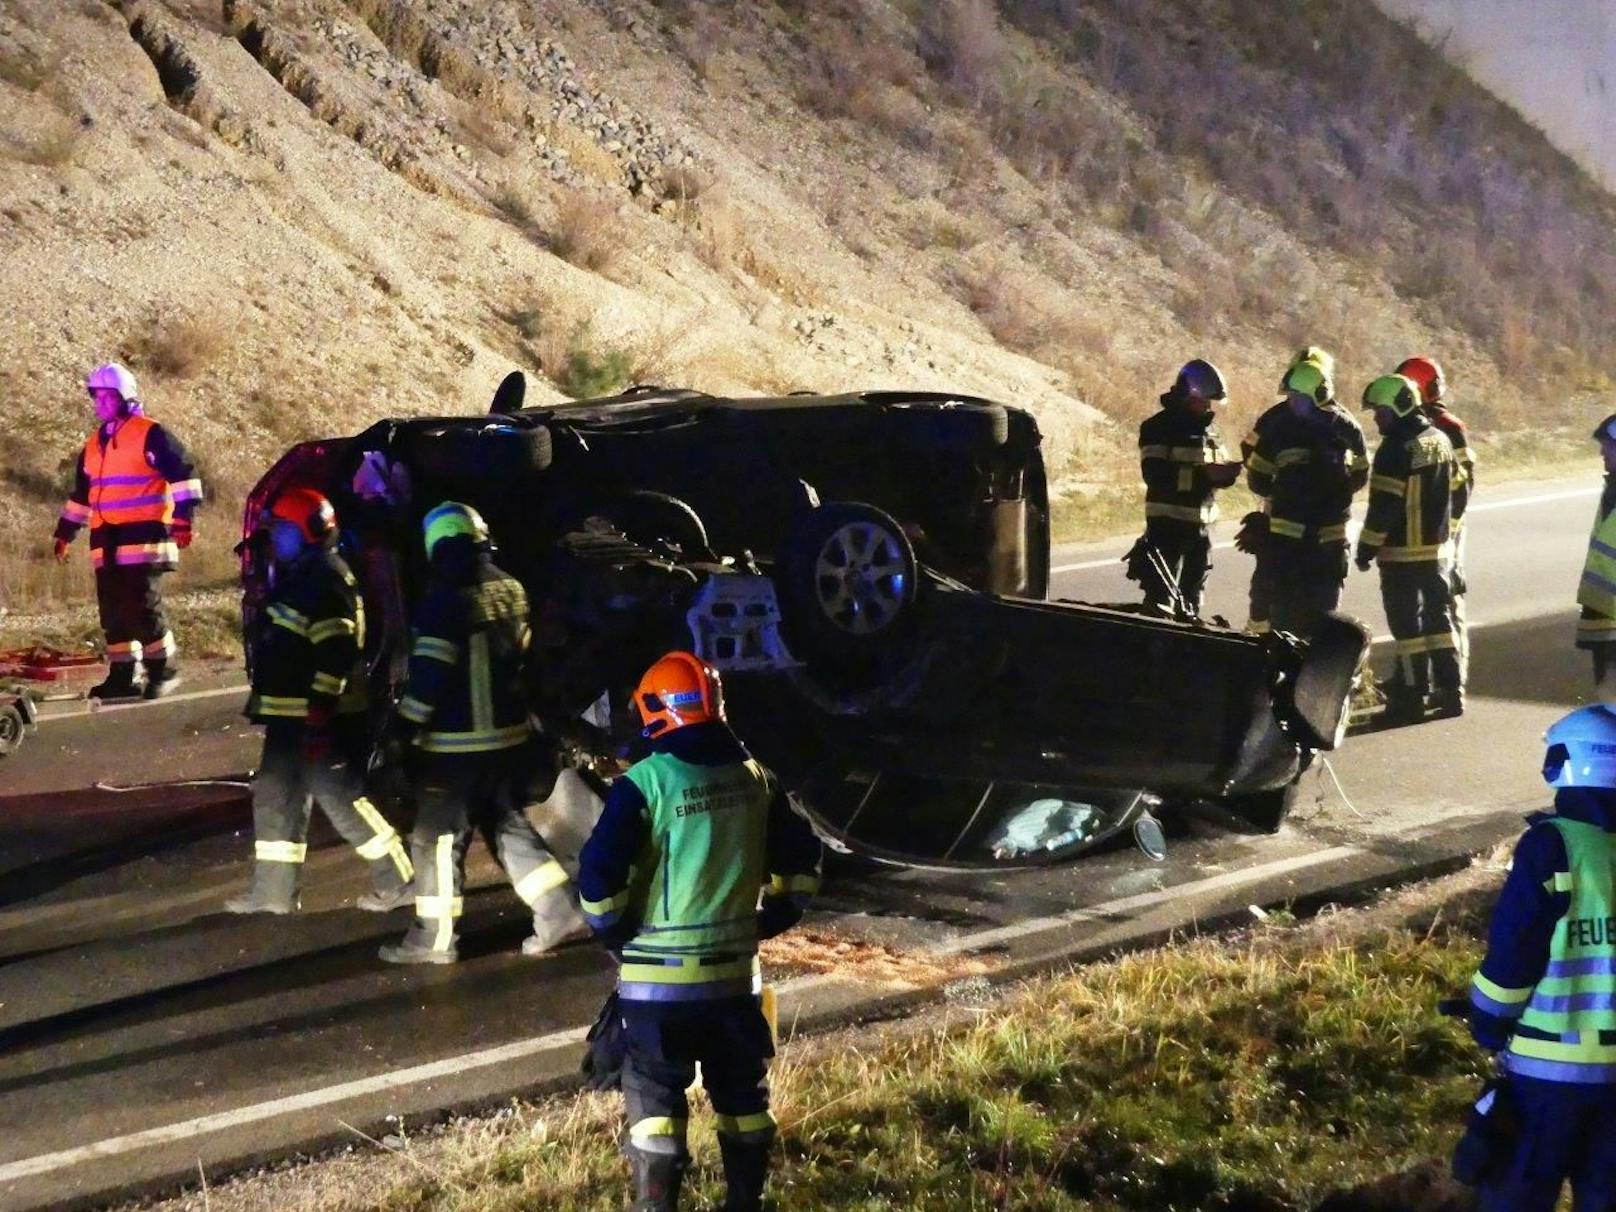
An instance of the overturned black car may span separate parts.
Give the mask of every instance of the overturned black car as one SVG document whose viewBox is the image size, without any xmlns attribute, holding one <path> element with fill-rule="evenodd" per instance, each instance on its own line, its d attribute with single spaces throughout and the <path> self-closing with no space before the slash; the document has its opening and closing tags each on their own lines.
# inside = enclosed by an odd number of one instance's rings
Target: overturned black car
<svg viewBox="0 0 1616 1212">
<path fill-rule="evenodd" d="M 386 420 L 355 436 L 306 443 L 288 451 L 248 497 L 242 552 L 248 637 L 267 588 L 268 568 L 257 526 L 264 506 L 283 488 L 302 483 L 328 493 L 344 522 L 344 545 L 365 589 L 376 700 L 385 702 L 402 674 L 408 650 L 406 601 L 424 571 L 418 520 L 442 499 L 466 500 L 486 516 L 503 566 L 527 585 L 535 608 L 534 705 L 547 735 L 581 759 L 621 756 L 636 743 L 627 694 L 649 661 L 671 648 L 690 648 L 724 672 L 730 718 L 746 744 L 781 776 L 831 846 L 880 862 L 941 867 L 1024 866 L 1071 859 L 1130 829 L 1149 837 L 1152 809 L 1210 800 L 1262 830 L 1278 828 L 1311 755 L 1336 746 L 1344 730 L 1350 684 L 1369 637 L 1355 622 L 1334 618 L 1311 643 L 1150 616 L 1133 607 L 1049 601 L 1049 506 L 1038 429 L 1030 413 L 977 398 L 897 391 L 738 400 L 654 387 L 572 404 L 523 408 L 521 377 L 509 377 L 488 416 Z"/>
</svg>

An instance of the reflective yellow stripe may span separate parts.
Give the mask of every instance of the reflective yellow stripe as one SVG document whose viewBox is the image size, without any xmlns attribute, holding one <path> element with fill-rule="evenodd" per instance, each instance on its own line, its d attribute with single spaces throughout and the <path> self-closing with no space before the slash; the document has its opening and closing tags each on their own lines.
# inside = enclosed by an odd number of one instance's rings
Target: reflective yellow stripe
<svg viewBox="0 0 1616 1212">
<path fill-rule="evenodd" d="M 306 843 L 286 841 L 260 841 L 255 841 L 254 853 L 257 861 L 301 864 L 305 861 L 307 847 Z"/>
<path fill-rule="evenodd" d="M 552 859 L 524 876 L 514 884 L 514 891 L 525 903 L 532 906 L 545 894 L 567 882 L 568 878 L 566 871 L 556 860 Z"/>
<path fill-rule="evenodd" d="M 1574 890 L 1574 878 L 1570 871 L 1554 872 L 1552 877 L 1543 882 L 1544 890 L 1552 893 L 1568 893 Z"/>
<path fill-rule="evenodd" d="M 1522 1005 L 1529 1001 L 1534 991 L 1533 985 L 1522 988 L 1507 988 L 1497 984 L 1478 972 L 1473 979 L 1473 987 L 1492 1001 L 1505 1005 Z"/>
<path fill-rule="evenodd" d="M 408 721 L 419 724 L 425 722 L 431 717 L 433 710 L 432 706 L 406 694 L 400 701 L 397 708 L 398 714 Z"/>
<path fill-rule="evenodd" d="M 1249 456 L 1247 463 L 1248 470 L 1257 474 L 1271 477 L 1277 472 L 1277 468 L 1273 462 L 1254 452 Z"/>
<path fill-rule="evenodd" d="M 740 1116 L 716 1115 L 716 1129 L 719 1133 L 733 1137 L 760 1135 L 774 1130 L 776 1126 L 775 1119 L 770 1111 L 766 1111 Z"/>
<path fill-rule="evenodd" d="M 1517 1034 L 1511 1039 L 1508 1051 L 1517 1055 L 1538 1059 L 1590 1064 L 1616 1064 L 1616 1045 L 1599 1044 L 1597 1031 L 1583 1032 L 1579 1042 L 1573 1043 L 1534 1039 Z"/>
<path fill-rule="evenodd" d="M 632 898 L 632 893 L 631 889 L 626 889 L 610 897 L 599 901 L 591 901 L 580 897 L 580 906 L 584 913 L 596 917 L 601 917 L 615 910 L 621 909 L 629 903 Z"/>
<path fill-rule="evenodd" d="M 1423 545 L 1423 480 L 1417 476 L 1408 480 L 1405 501 L 1405 525 L 1404 548 L 1415 548 Z"/>
<path fill-rule="evenodd" d="M 1364 529 L 1360 535 L 1360 541 L 1365 545 L 1372 547 L 1378 547 L 1384 544 L 1386 537 L 1385 532 Z"/>
<path fill-rule="evenodd" d="M 769 892 L 777 895 L 799 893 L 816 894 L 819 890 L 822 881 L 818 875 L 800 874 L 785 876 L 776 874 L 771 876 L 768 888 Z"/>
<path fill-rule="evenodd" d="M 473 733 L 486 734 L 493 731 L 494 719 L 490 670 L 490 660 L 487 633 L 478 632 L 470 636 L 468 674 Z"/>
<path fill-rule="evenodd" d="M 1371 491 L 1379 491 L 1401 497 L 1405 495 L 1406 487 L 1405 482 L 1399 479 L 1383 475 L 1373 475 L 1370 480 Z"/>
<path fill-rule="evenodd" d="M 278 603 L 270 606 L 266 612 L 272 623 L 301 636 L 308 636 L 310 624 L 308 618 L 289 606 Z"/>
<path fill-rule="evenodd" d="M 346 687 L 346 678 L 333 675 L 319 670 L 314 675 L 311 682 L 311 690 L 317 694 L 334 697 L 339 696 Z"/>
<path fill-rule="evenodd" d="M 1311 451 L 1305 448 L 1290 448 L 1277 453 L 1274 462 L 1277 468 L 1307 464 L 1311 462 Z"/>
<path fill-rule="evenodd" d="M 684 1118 L 670 1117 L 648 1117 L 633 1124 L 629 1130 L 631 1139 L 638 1141 L 669 1137 L 683 1139 L 686 1133 L 687 1122 Z"/>
<path fill-rule="evenodd" d="M 1434 561 L 1439 559 L 1445 554 L 1445 544 L 1421 546 L 1382 546 L 1378 554 L 1382 563 L 1413 563 Z"/>
<path fill-rule="evenodd" d="M 1140 446 L 1139 451 L 1141 460 L 1166 460 L 1169 456 L 1167 446 L 1155 444 Z"/>
<path fill-rule="evenodd" d="M 417 897 L 417 914 L 424 918 L 436 918 L 437 925 L 432 946 L 433 951 L 448 951 L 453 944 L 455 919 L 464 911 L 462 897 L 452 895 L 455 885 L 454 834 L 447 833 L 436 836 L 435 859 L 437 897 Z M 424 901 L 428 909 L 421 909 Z"/>
<path fill-rule="evenodd" d="M 421 749 L 431 752 L 444 753 L 478 752 L 510 748 L 525 743 L 531 733 L 526 723 L 484 732 L 429 732 L 419 739 L 418 744 Z M 399 712 L 404 715 L 402 703 Z"/>
<path fill-rule="evenodd" d="M 1305 534 L 1306 528 L 1304 524 L 1286 519 L 1275 517 L 1270 519 L 1269 528 L 1271 532 L 1280 536 L 1301 539 Z"/>
<path fill-rule="evenodd" d="M 412 645 L 412 655 L 433 659 L 449 664 L 457 664 L 460 658 L 459 646 L 443 638 L 428 636 L 419 636 Z"/>
<path fill-rule="evenodd" d="M 1341 523 L 1320 527 L 1317 533 L 1318 540 L 1322 542 L 1345 539 L 1347 535 L 1347 523 Z"/>
<path fill-rule="evenodd" d="M 1217 513 L 1215 504 L 1211 500 L 1199 507 L 1181 506 L 1158 502 L 1147 501 L 1145 508 L 1146 517 L 1167 518 L 1197 523 L 1205 523 L 1215 520 Z"/>
<path fill-rule="evenodd" d="M 352 619 L 344 618 L 333 618 L 316 623 L 309 627 L 307 634 L 311 642 L 317 644 L 339 635 L 357 635 L 358 629 L 356 622 Z"/>
<path fill-rule="evenodd" d="M 625 953 L 624 962 L 620 968 L 619 979 L 621 983 L 674 984 L 701 984 L 743 980 L 749 977 L 760 979 L 761 970 L 757 956 L 721 963 L 701 963 L 693 957 L 669 957 L 666 962 L 636 963 L 634 953 Z"/>
<path fill-rule="evenodd" d="M 287 718 L 302 718 L 308 715 L 308 701 L 306 697 L 291 697 L 254 695 L 249 702 L 248 714 Z"/>
</svg>

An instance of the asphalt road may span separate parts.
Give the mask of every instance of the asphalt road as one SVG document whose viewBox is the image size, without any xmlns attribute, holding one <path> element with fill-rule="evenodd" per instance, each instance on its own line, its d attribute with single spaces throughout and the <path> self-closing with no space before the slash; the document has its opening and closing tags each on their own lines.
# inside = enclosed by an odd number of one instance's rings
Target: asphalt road
<svg viewBox="0 0 1616 1212">
<path fill-rule="evenodd" d="M 56 713 L 0 771 L 0 1124 L 0 1211 L 92 1204 L 112 1191 L 224 1169 L 409 1117 L 490 1101 L 565 1077 L 610 979 L 607 961 L 586 944 L 534 961 L 514 953 L 526 926 L 517 902 L 484 859 L 474 866 L 459 966 L 405 971 L 378 963 L 374 950 L 405 927 L 404 913 L 380 919 L 346 907 L 363 886 L 362 866 L 327 833 L 316 833 L 302 914 L 290 919 L 234 919 L 217 908 L 245 877 L 251 835 L 244 793 L 232 785 L 103 792 L 92 784 L 235 776 L 253 764 L 255 737 L 236 718 L 237 694 L 212 694 L 204 677 L 197 698 L 97 715 Z M 1522 813 L 1542 803 L 1540 736 L 1549 721 L 1587 696 L 1585 660 L 1572 649 L 1573 593 L 1596 495 L 1594 486 L 1537 484 L 1490 491 L 1472 521 L 1470 611 L 1474 622 L 1471 709 L 1465 718 L 1357 737 L 1310 775 L 1306 798 L 1277 837 L 1251 837 L 1201 818 L 1173 823 L 1169 860 L 1155 866 L 1129 849 L 1063 868 L 1010 875 L 868 874 L 831 883 L 812 922 L 925 962 L 898 983 L 887 968 L 812 974 L 813 946 L 776 968 L 788 1020 L 805 1026 L 926 994 L 915 986 L 983 970 L 1018 971 L 1244 913 L 1248 905 L 1338 897 L 1417 868 L 1434 870 L 1515 834 Z M 1059 551 L 1055 596 L 1098 601 L 1132 597 L 1112 544 Z M 1241 621 L 1249 560 L 1227 549 L 1217 553 L 1208 606 Z M 1353 574 L 1346 606 L 1383 631 L 1374 576 Z"/>
</svg>

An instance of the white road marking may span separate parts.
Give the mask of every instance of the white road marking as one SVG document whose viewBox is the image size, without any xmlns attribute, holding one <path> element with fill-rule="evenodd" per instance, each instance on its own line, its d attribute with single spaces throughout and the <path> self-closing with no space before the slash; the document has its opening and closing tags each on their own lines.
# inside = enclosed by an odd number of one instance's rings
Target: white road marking
<svg viewBox="0 0 1616 1212">
<path fill-rule="evenodd" d="M 209 1115 L 0 1165 L 0 1184 L 250 1124 L 537 1055 L 583 1041 L 588 1029 L 580 1027 Z M 942 956 L 978 951 L 1043 931 L 1090 922 L 1099 923 L 1163 903 L 1254 884 L 1270 878 L 1377 853 L 1369 847 L 1342 845 L 1319 850 L 1066 912 L 973 932 L 931 949 L 931 954 Z M 831 981 L 822 973 L 781 983 L 780 992 L 796 994 Z M 1419 835 L 1395 833 L 1379 840 L 1415 841 Z"/>
<path fill-rule="evenodd" d="M 143 708 L 163 707 L 168 705 L 234 695 L 245 698 L 250 688 L 245 684 L 212 689 L 174 693 L 152 702 L 138 699 L 116 701 L 102 705 L 86 700 L 82 705 L 65 710 L 42 713 L 38 721 L 41 725 L 62 720 L 79 718 L 109 712 Z"/>
<path fill-rule="evenodd" d="M 328 1087 L 104 1140 L 92 1144 L 24 1159 L 0 1166 L 0 1184 L 157 1146 L 177 1142 L 351 1099 L 526 1058 L 584 1041 L 588 1028 L 580 1027 Z"/>
<path fill-rule="evenodd" d="M 1534 505 L 1600 495 L 1601 486 L 1590 486 L 1498 501 L 1483 502 L 1472 507 L 1468 512 L 1472 514 L 1517 507 Z M 1108 556 L 1053 567 L 1049 570 L 1051 576 L 1072 572 L 1117 565 L 1122 562 L 1123 552 Z M 1213 550 L 1224 550 L 1234 548 L 1232 539 L 1213 543 Z M 1355 517 L 1354 522 L 1361 526 L 1361 519 Z"/>
</svg>

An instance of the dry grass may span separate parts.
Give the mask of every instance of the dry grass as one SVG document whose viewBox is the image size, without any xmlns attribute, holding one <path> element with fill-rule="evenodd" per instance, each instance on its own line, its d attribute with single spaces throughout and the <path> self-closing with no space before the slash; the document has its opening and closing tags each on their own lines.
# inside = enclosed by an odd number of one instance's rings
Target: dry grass
<svg viewBox="0 0 1616 1212">
<path fill-rule="evenodd" d="M 572 264 L 592 272 L 603 273 L 611 267 L 621 251 L 622 234 L 617 203 L 609 198 L 587 192 L 571 192 L 562 201 L 544 236 L 544 242 L 551 252 Z"/>
<path fill-rule="evenodd" d="M 216 311 L 194 316 L 157 316 L 146 332 L 128 342 L 120 351 L 134 368 L 173 378 L 188 378 L 204 368 L 226 349 L 229 330 L 226 322 Z"/>
</svg>

